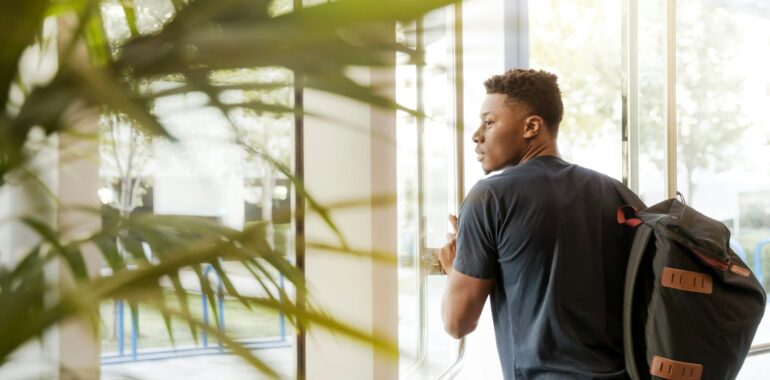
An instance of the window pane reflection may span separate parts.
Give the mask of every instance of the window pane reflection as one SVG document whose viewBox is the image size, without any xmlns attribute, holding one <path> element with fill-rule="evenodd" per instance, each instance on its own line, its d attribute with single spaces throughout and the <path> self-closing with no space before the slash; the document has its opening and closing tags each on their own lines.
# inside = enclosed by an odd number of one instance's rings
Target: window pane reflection
<svg viewBox="0 0 770 380">
<path fill-rule="evenodd" d="M 743 257 L 768 290 L 770 283 L 770 178 L 770 123 L 767 118 L 767 107 L 770 94 L 770 15 L 752 10 L 749 3 L 746 7 L 725 2 L 684 0 L 677 3 L 677 119 L 678 128 L 677 155 L 678 188 L 692 205 L 705 214 L 726 224 L 732 232 L 731 247 Z M 766 315 L 755 337 L 753 344 L 770 343 L 770 319 Z"/>
</svg>

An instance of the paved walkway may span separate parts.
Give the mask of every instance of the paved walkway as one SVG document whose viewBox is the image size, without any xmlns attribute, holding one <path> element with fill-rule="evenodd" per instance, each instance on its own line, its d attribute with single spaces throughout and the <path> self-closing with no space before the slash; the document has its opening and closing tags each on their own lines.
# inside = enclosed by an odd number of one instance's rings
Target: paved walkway
<svg viewBox="0 0 770 380">
<path fill-rule="evenodd" d="M 225 354 L 213 354 L 215 355 L 196 356 L 170 359 L 105 365 L 101 368 L 101 380 L 126 380 L 130 379 L 157 380 L 249 380 L 266 378 L 250 365 L 235 355 Z M 255 355 L 280 372 L 284 379 L 294 379 L 294 348 L 288 347 L 286 348 L 262 349 L 254 351 Z"/>
</svg>

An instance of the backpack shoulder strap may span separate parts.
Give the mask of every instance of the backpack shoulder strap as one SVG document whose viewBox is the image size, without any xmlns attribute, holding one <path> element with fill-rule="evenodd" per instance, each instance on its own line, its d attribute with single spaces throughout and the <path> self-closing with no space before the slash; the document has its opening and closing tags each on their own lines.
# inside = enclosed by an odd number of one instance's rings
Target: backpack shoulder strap
<svg viewBox="0 0 770 380">
<path fill-rule="evenodd" d="M 653 232 L 652 228 L 643 223 L 637 227 L 629 256 L 624 286 L 623 307 L 623 335 L 626 369 L 629 375 L 633 379 L 640 379 L 637 367 L 636 359 L 637 355 L 634 351 L 633 332 L 632 326 L 633 304 L 636 281 L 642 259 Z"/>
<path fill-rule="evenodd" d="M 617 180 L 613 180 L 612 182 L 614 186 L 624 205 L 628 205 L 633 207 L 639 210 L 644 209 L 647 207 L 643 201 L 634 192 Z"/>
</svg>

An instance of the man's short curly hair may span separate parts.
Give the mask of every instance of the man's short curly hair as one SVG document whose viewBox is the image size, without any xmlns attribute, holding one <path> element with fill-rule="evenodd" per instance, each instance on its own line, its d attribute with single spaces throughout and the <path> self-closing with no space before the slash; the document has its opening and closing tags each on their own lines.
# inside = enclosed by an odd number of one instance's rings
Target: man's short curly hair
<svg viewBox="0 0 770 380">
<path fill-rule="evenodd" d="M 563 105 L 556 75 L 542 70 L 522 69 L 511 69 L 500 75 L 494 75 L 484 82 L 487 94 L 506 94 L 509 101 L 519 102 L 528 107 L 530 112 L 543 118 L 546 123 L 556 133 L 563 116 Z"/>
</svg>

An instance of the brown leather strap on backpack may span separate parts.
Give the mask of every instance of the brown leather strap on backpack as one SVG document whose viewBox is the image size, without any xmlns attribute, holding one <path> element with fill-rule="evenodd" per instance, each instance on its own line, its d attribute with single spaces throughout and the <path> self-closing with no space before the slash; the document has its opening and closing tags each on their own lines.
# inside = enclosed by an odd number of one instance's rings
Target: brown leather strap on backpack
<svg viewBox="0 0 770 380">
<path fill-rule="evenodd" d="M 650 368 L 650 375 L 672 380 L 698 380 L 702 377 L 703 366 L 700 364 L 677 361 L 655 355 L 652 359 L 652 362 Z"/>
<path fill-rule="evenodd" d="M 660 278 L 662 286 L 685 291 L 706 294 L 711 294 L 713 291 L 713 281 L 710 275 L 703 273 L 678 269 L 668 267 L 664 267 Z"/>
</svg>

